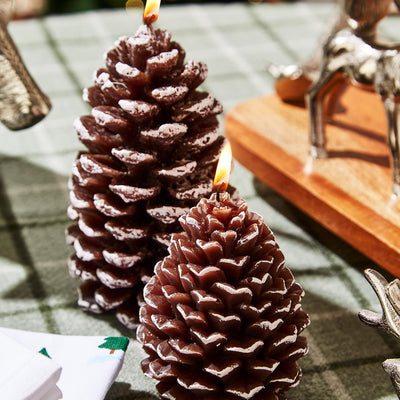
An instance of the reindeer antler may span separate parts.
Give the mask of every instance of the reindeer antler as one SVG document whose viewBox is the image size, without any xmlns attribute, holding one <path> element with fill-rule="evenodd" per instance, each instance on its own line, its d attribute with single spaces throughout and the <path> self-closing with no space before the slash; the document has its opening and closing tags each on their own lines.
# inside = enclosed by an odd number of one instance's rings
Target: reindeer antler
<svg viewBox="0 0 400 400">
<path fill-rule="evenodd" d="M 400 318 L 399 314 L 400 306 L 400 283 L 399 279 L 396 279 L 390 283 L 379 273 L 376 270 L 368 269 L 363 272 L 365 276 L 375 291 L 381 304 L 383 313 L 381 315 L 377 313 L 366 310 L 362 310 L 359 314 L 359 318 L 368 325 L 381 327 L 393 334 L 400 339 Z"/>
<path fill-rule="evenodd" d="M 361 321 L 368 325 L 383 328 L 395 336 L 400 339 L 400 280 L 396 279 L 389 283 L 381 274 L 374 270 L 370 269 L 365 269 L 364 274 L 376 293 L 380 302 L 382 309 L 382 314 L 377 313 L 367 310 L 363 310 L 358 314 Z M 400 359 L 388 359 L 383 364 L 383 368 L 390 376 L 398 398 L 400 399 Z"/>
<path fill-rule="evenodd" d="M 12 0 L 1 0 L 0 3 L 0 121 L 10 129 L 15 130 L 23 129 L 32 126 L 46 116 L 50 110 L 51 106 L 49 99 L 39 88 L 27 70 L 22 60 L 14 43 L 7 30 L 7 25 L 11 16 L 12 6 Z"/>
</svg>

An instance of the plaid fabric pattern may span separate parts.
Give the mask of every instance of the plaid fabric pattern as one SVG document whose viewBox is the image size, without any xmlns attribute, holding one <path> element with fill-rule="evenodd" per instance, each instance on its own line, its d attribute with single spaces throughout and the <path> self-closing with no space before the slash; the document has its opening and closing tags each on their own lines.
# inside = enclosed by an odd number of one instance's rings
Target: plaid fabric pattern
<svg viewBox="0 0 400 400">
<path fill-rule="evenodd" d="M 141 22 L 141 11 L 114 10 L 105 12 L 90 12 L 11 23 L 10 30 L 24 59 L 39 84 L 52 100 L 53 109 L 46 119 L 31 129 L 20 132 L 10 132 L 1 126 L 0 181 L 0 326 L 54 333 L 114 336 L 132 334 L 107 315 L 98 317 L 83 313 L 76 305 L 76 284 L 67 273 L 67 259 L 72 249 L 65 244 L 64 230 L 70 223 L 65 214 L 69 203 L 67 182 L 76 153 L 83 148 L 71 126 L 75 118 L 91 111 L 81 98 L 82 88 L 91 84 L 93 71 L 103 66 L 103 54 L 120 35 L 133 34 Z M 249 203 L 250 209 L 261 214 L 274 232 L 291 269 L 306 291 L 303 305 L 311 317 L 311 326 L 305 331 L 310 347 L 309 355 L 301 361 L 304 376 L 300 385 L 289 393 L 289 400 L 387 400 L 396 398 L 389 377 L 380 366 L 385 359 L 400 357 L 400 346 L 394 338 L 382 331 L 364 326 L 356 315 L 362 309 L 380 310 L 378 300 L 362 274 L 363 269 L 375 265 L 293 207 L 263 184 L 237 162 L 230 180 Z M 273 91 L 273 80 L 265 71 L 267 62 L 288 63 L 304 60 L 312 51 L 328 17 L 334 13 L 334 5 L 325 3 L 265 4 L 249 4 L 244 2 L 228 4 L 175 6 L 162 7 L 158 26 L 169 29 L 187 51 L 187 58 L 204 61 L 209 65 L 209 76 L 204 87 L 223 103 L 225 110 L 252 97 L 265 95 Z M 139 399 L 157 399 L 153 382 L 141 375 L 140 364 L 143 354 L 137 342 L 132 339 L 121 374 L 107 396 L 107 400 Z M 383 34 L 395 32 L 395 19 L 389 19 L 382 24 Z"/>
</svg>

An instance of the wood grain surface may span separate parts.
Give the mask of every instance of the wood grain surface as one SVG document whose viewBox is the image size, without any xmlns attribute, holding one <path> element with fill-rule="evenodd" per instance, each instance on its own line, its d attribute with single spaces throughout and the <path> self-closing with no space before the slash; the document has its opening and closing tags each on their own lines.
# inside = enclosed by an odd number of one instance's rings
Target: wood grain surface
<svg viewBox="0 0 400 400">
<path fill-rule="evenodd" d="M 326 126 L 328 158 L 322 160 L 312 159 L 308 153 L 309 144 L 308 131 L 309 118 L 307 110 L 303 107 L 285 103 L 276 95 L 252 99 L 233 108 L 226 114 L 226 137 L 230 140 L 235 158 L 264 182 L 316 220 L 396 276 L 400 276 L 400 200 L 392 195 L 392 173 L 386 135 L 386 120 L 382 103 L 376 94 L 362 91 L 352 87 L 346 89 L 335 106 Z"/>
</svg>

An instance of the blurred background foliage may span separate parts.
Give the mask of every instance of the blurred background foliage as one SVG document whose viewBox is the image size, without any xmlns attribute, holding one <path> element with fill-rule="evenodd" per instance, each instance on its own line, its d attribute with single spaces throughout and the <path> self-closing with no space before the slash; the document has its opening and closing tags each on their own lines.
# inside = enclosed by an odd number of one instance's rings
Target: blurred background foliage
<svg viewBox="0 0 400 400">
<path fill-rule="evenodd" d="M 125 0 L 67 0 L 63 1 L 55 0 L 48 0 L 47 9 L 47 13 L 60 13 L 80 11 L 92 9 L 104 8 L 125 7 Z"/>
<path fill-rule="evenodd" d="M 58 13 L 79 11 L 91 9 L 105 8 L 124 7 L 126 3 L 126 0 L 67 0 L 63 1 L 55 0 L 48 0 L 48 12 L 53 13 Z M 214 0 L 162 0 L 162 3 L 168 4 L 193 3 L 206 3 L 217 2 Z M 263 1 L 276 2 L 280 0 L 251 0 L 259 2 Z M 233 2 L 225 0 L 226 1 L 218 1 L 221 3 Z M 246 2 L 250 0 L 240 0 L 243 2 Z M 139 4 L 140 0 L 138 0 Z"/>
<path fill-rule="evenodd" d="M 45 14 L 65 13 L 105 8 L 121 8 L 125 7 L 127 0 L 46 0 L 14 0 L 15 14 L 15 18 L 27 18 Z M 219 0 L 162 0 L 162 4 L 203 3 L 217 2 L 221 3 L 240 2 L 268 2 L 270 3 L 282 1 L 297 1 L 295 0 Z M 134 3 L 142 7 L 145 0 L 128 0 Z"/>
<path fill-rule="evenodd" d="M 48 0 L 48 12 L 54 12 L 58 13 L 63 12 L 69 12 L 87 10 L 99 8 L 125 7 L 126 0 L 66 0 L 62 1 L 58 0 Z M 178 3 L 212 3 L 219 2 L 214 0 L 162 0 L 162 3 L 171 3 L 169 4 Z M 277 2 L 280 0 L 235 0 L 245 2 L 249 1 L 262 2 Z M 225 0 L 220 0 L 219 3 L 228 3 L 233 1 Z M 142 0 L 137 0 L 139 4 Z"/>
<path fill-rule="evenodd" d="M 55 0 L 48 0 L 47 8 L 47 12 L 52 13 L 60 13 L 80 11 L 93 9 L 108 8 L 125 7 L 126 0 L 67 0 L 63 1 Z M 164 3 L 168 2 L 167 0 L 163 0 Z M 137 2 L 140 4 L 140 1 Z"/>
</svg>

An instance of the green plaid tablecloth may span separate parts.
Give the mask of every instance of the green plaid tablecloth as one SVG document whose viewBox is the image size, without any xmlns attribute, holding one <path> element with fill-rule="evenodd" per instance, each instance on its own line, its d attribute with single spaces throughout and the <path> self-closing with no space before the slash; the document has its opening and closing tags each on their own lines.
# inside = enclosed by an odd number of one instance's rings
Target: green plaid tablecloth
<svg viewBox="0 0 400 400">
<path fill-rule="evenodd" d="M 71 125 L 75 118 L 90 111 L 81 98 L 82 88 L 91 84 L 93 71 L 103 65 L 103 54 L 120 35 L 134 34 L 141 21 L 141 11 L 116 10 L 84 13 L 11 23 L 10 30 L 31 72 L 53 103 L 51 114 L 34 128 L 20 132 L 11 132 L 0 126 L 0 326 L 64 334 L 117 336 L 134 335 L 106 315 L 98 317 L 84 313 L 76 305 L 76 284 L 67 273 L 67 259 L 72 250 L 65 244 L 64 231 L 69 222 L 66 216 L 68 201 L 67 181 L 77 152 L 82 148 Z M 380 330 L 364 326 L 356 315 L 363 308 L 380 311 L 378 300 L 362 274 L 363 268 L 376 266 L 286 202 L 282 198 L 252 176 L 244 167 L 237 163 L 230 179 L 250 205 L 250 209 L 261 214 L 274 232 L 291 269 L 306 291 L 303 305 L 313 321 L 305 332 L 311 351 L 301 362 L 304 376 L 300 385 L 289 393 L 289 400 L 387 400 L 396 398 L 389 377 L 381 368 L 384 359 L 400 357 L 400 346 L 393 337 Z M 187 51 L 187 57 L 207 62 L 210 75 L 203 86 L 224 104 L 225 110 L 250 98 L 271 93 L 273 89 L 273 80 L 265 71 L 266 62 L 288 63 L 303 60 L 311 53 L 328 18 L 334 11 L 333 4 L 303 3 L 268 5 L 243 3 L 162 7 L 158 26 L 169 29 Z M 143 354 L 134 338 L 130 344 L 123 369 L 107 396 L 107 400 L 138 399 L 156 399 L 154 383 L 142 375 L 139 364 Z M 384 33 L 394 32 L 399 22 L 389 18 L 382 26 Z"/>
</svg>

